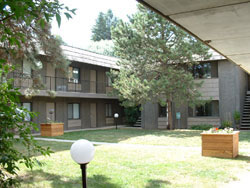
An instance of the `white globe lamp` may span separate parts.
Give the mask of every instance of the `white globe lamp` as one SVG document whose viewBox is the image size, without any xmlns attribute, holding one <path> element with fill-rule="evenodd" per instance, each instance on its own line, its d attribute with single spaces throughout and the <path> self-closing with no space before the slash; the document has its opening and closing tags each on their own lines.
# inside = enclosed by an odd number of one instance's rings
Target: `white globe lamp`
<svg viewBox="0 0 250 188">
<path fill-rule="evenodd" d="M 119 114 L 117 113 L 115 113 L 114 116 L 116 124 L 116 130 L 117 128 L 117 119 L 119 118 Z"/>
<path fill-rule="evenodd" d="M 82 139 L 73 143 L 70 150 L 71 156 L 74 161 L 79 164 L 80 164 L 82 172 L 82 184 L 83 188 L 85 188 L 87 187 L 86 174 L 86 166 L 94 157 L 95 149 L 92 143 L 87 140 Z"/>
</svg>

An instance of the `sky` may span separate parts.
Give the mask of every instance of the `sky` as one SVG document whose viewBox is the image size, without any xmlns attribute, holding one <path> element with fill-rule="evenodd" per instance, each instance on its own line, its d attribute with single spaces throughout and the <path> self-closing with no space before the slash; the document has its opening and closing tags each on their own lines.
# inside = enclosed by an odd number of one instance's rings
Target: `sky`
<svg viewBox="0 0 250 188">
<path fill-rule="evenodd" d="M 130 15 L 136 12 L 136 4 L 137 4 L 136 0 L 88 0 L 90 1 L 82 0 L 59 0 L 67 6 L 72 9 L 77 7 L 76 15 L 73 15 L 73 18 L 69 20 L 62 14 L 62 22 L 60 28 L 58 28 L 57 22 L 54 20 L 52 24 L 52 33 L 56 35 L 60 35 L 67 44 L 72 46 L 86 49 L 89 45 L 91 40 L 91 29 L 95 23 L 98 16 L 99 12 L 103 12 L 106 13 L 108 9 L 112 10 L 115 16 L 124 20 L 127 20 L 127 15 Z"/>
</svg>

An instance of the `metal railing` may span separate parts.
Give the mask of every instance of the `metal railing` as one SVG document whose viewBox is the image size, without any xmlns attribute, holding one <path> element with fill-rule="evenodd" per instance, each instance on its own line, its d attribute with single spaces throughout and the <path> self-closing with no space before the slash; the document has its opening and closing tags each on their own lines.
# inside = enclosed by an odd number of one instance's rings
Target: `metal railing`
<svg viewBox="0 0 250 188">
<path fill-rule="evenodd" d="M 41 76 L 40 82 L 41 84 L 42 85 L 38 88 L 41 90 L 51 90 L 55 91 L 72 92 L 88 93 L 107 94 L 111 89 L 111 87 L 107 85 L 107 82 L 99 82 L 87 80 L 81 80 L 65 78 L 61 77 Z M 12 72 L 11 74 L 10 72 L 9 78 L 13 78 L 14 79 L 13 83 L 14 87 L 24 89 L 33 87 L 36 83 L 36 78 L 35 78 L 30 75 L 16 72 Z"/>
</svg>

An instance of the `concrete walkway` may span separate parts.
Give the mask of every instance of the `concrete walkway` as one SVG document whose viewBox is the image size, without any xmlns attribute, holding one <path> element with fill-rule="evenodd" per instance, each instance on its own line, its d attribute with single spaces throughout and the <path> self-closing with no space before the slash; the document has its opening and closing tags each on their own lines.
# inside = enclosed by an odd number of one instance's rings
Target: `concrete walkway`
<svg viewBox="0 0 250 188">
<path fill-rule="evenodd" d="M 177 149 L 191 150 L 189 149 L 196 150 L 201 150 L 201 147 L 189 146 L 172 146 L 160 145 L 156 145 L 138 144 L 132 144 L 120 143 L 116 143 L 102 142 L 90 141 L 92 144 L 97 145 L 110 145 L 117 146 L 134 147 L 142 147 L 146 148 L 151 147 L 155 148 L 170 149 L 174 149 L 179 148 Z M 35 140 L 48 141 L 56 142 L 73 143 L 77 141 L 78 140 L 68 140 L 62 139 L 44 138 L 40 138 L 36 137 L 34 138 Z M 249 152 L 250 154 L 250 149 L 240 149 L 240 152 Z"/>
<path fill-rule="evenodd" d="M 134 147 L 149 147 L 160 148 L 167 149 L 165 148 L 172 149 L 170 148 L 174 149 L 176 148 L 183 149 L 187 149 L 200 150 L 200 147 L 196 147 L 182 146 L 171 146 L 157 145 L 153 145 L 133 144 L 117 143 L 101 142 L 90 141 L 92 144 L 97 145 L 110 145 L 117 146 Z M 60 139 L 44 138 L 39 138 L 35 137 L 34 139 L 36 140 L 45 141 L 60 142 L 69 143 L 73 143 L 78 140 L 70 140 Z"/>
</svg>

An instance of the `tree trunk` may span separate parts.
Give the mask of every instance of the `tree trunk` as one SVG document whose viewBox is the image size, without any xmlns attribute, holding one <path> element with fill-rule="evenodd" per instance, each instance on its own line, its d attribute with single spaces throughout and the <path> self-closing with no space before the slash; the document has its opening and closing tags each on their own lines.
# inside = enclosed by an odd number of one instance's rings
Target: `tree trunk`
<svg viewBox="0 0 250 188">
<path fill-rule="evenodd" d="M 167 101 L 168 115 L 168 128 L 171 130 L 173 130 L 173 126 L 172 111 L 172 102 L 168 100 Z"/>
</svg>

